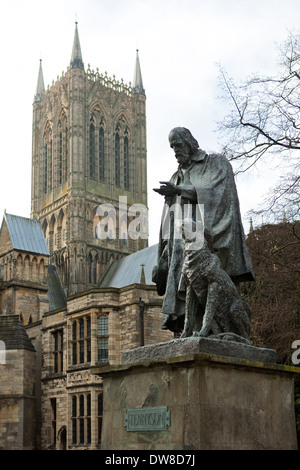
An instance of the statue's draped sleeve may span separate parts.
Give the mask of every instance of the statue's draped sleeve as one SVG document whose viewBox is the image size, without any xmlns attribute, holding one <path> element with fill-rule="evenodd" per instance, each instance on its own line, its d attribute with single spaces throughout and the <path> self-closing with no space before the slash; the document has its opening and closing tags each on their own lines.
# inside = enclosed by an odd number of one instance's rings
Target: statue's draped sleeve
<svg viewBox="0 0 300 470">
<path fill-rule="evenodd" d="M 250 281 L 254 281 L 254 276 L 251 261 L 249 256 L 244 232 L 241 217 L 238 197 L 233 173 L 231 165 L 224 155 L 208 155 L 203 161 L 196 164 L 190 173 L 190 179 L 197 193 L 197 200 L 198 204 L 204 204 L 204 222 L 205 232 L 210 239 L 208 241 L 214 253 L 217 254 L 221 262 L 222 267 L 235 282 Z"/>
</svg>

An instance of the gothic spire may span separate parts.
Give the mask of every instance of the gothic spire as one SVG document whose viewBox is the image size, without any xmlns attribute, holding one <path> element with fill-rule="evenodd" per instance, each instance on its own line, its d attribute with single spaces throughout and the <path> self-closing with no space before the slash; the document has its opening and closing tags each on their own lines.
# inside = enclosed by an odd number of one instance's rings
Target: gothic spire
<svg viewBox="0 0 300 470">
<path fill-rule="evenodd" d="M 75 33 L 74 37 L 72 55 L 70 64 L 71 68 L 79 68 L 84 69 L 84 63 L 83 65 L 81 50 L 79 38 L 78 29 L 77 24 L 78 26 L 77 20 L 75 23 Z"/>
<path fill-rule="evenodd" d="M 38 78 L 35 96 L 34 97 L 34 102 L 41 101 L 42 93 L 43 93 L 45 89 L 44 84 L 43 72 L 42 67 L 42 61 L 40 58 L 40 64 Z"/>
<path fill-rule="evenodd" d="M 145 91 L 143 87 L 142 77 L 141 72 L 138 50 L 136 52 L 136 61 L 134 74 L 133 83 L 133 92 L 139 94 L 144 94 L 145 96 Z"/>
</svg>

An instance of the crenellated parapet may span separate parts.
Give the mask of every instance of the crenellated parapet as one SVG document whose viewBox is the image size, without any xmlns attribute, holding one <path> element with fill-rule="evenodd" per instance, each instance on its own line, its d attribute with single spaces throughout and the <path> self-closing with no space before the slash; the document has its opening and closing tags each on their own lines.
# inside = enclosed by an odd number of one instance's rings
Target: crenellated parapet
<svg viewBox="0 0 300 470">
<path fill-rule="evenodd" d="M 104 74 L 99 72 L 99 68 L 96 68 L 96 70 L 90 68 L 90 64 L 88 64 L 88 68 L 86 73 L 87 79 L 93 82 L 99 81 L 101 85 L 120 93 L 124 93 L 131 97 L 133 93 L 133 89 L 130 81 L 128 85 L 124 83 L 123 77 L 119 82 L 116 78 L 114 74 L 111 78 L 105 70 Z"/>
</svg>

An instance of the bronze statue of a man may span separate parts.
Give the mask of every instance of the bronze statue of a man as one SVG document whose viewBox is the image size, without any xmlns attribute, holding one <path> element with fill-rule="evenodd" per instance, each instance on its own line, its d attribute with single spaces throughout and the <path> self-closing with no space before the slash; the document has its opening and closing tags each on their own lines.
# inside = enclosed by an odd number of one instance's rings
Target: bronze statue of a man
<svg viewBox="0 0 300 470">
<path fill-rule="evenodd" d="M 189 216 L 192 227 L 197 227 L 197 223 L 201 217 L 200 226 L 203 230 L 205 247 L 212 255 L 217 257 L 222 269 L 238 289 L 240 281 L 254 281 L 254 276 L 246 244 L 241 218 L 238 197 L 232 167 L 224 155 L 218 154 L 209 155 L 199 148 L 198 143 L 187 128 L 175 127 L 169 134 L 169 141 L 179 165 L 178 169 L 168 182 L 161 182 L 160 188 L 154 190 L 165 197 L 165 209 L 162 216 L 157 265 L 153 272 L 153 279 L 156 284 L 159 295 L 164 295 L 162 310 L 163 316 L 162 328 L 177 332 L 183 331 L 186 308 L 186 294 L 183 280 L 184 266 L 187 267 L 186 246 L 184 236 L 177 236 L 181 232 L 179 228 Z M 197 279 L 197 266 L 194 270 L 193 278 Z M 199 259 L 204 259 L 200 251 Z"/>
</svg>

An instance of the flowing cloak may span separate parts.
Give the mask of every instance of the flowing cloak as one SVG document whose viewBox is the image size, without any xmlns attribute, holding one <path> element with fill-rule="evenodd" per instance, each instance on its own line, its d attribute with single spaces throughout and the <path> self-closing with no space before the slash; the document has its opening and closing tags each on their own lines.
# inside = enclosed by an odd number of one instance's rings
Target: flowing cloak
<svg viewBox="0 0 300 470">
<path fill-rule="evenodd" d="M 188 187 L 193 187 L 199 205 L 204 204 L 204 223 L 205 237 L 209 237 L 210 249 L 219 257 L 222 267 L 236 284 L 240 282 L 255 280 L 253 271 L 247 248 L 240 212 L 238 197 L 233 173 L 231 165 L 224 155 L 216 154 L 209 155 L 199 149 L 192 159 L 191 165 L 186 169 L 183 177 L 180 167 L 170 180 L 170 182 Z M 185 315 L 184 300 L 179 293 L 179 287 L 184 257 L 184 244 L 182 239 L 174 236 L 177 215 L 164 210 L 161 224 L 157 265 L 154 269 L 153 278 L 159 295 L 165 295 L 162 307 L 162 313 L 173 318 Z M 183 195 L 174 197 L 168 204 L 183 205 Z"/>
</svg>

